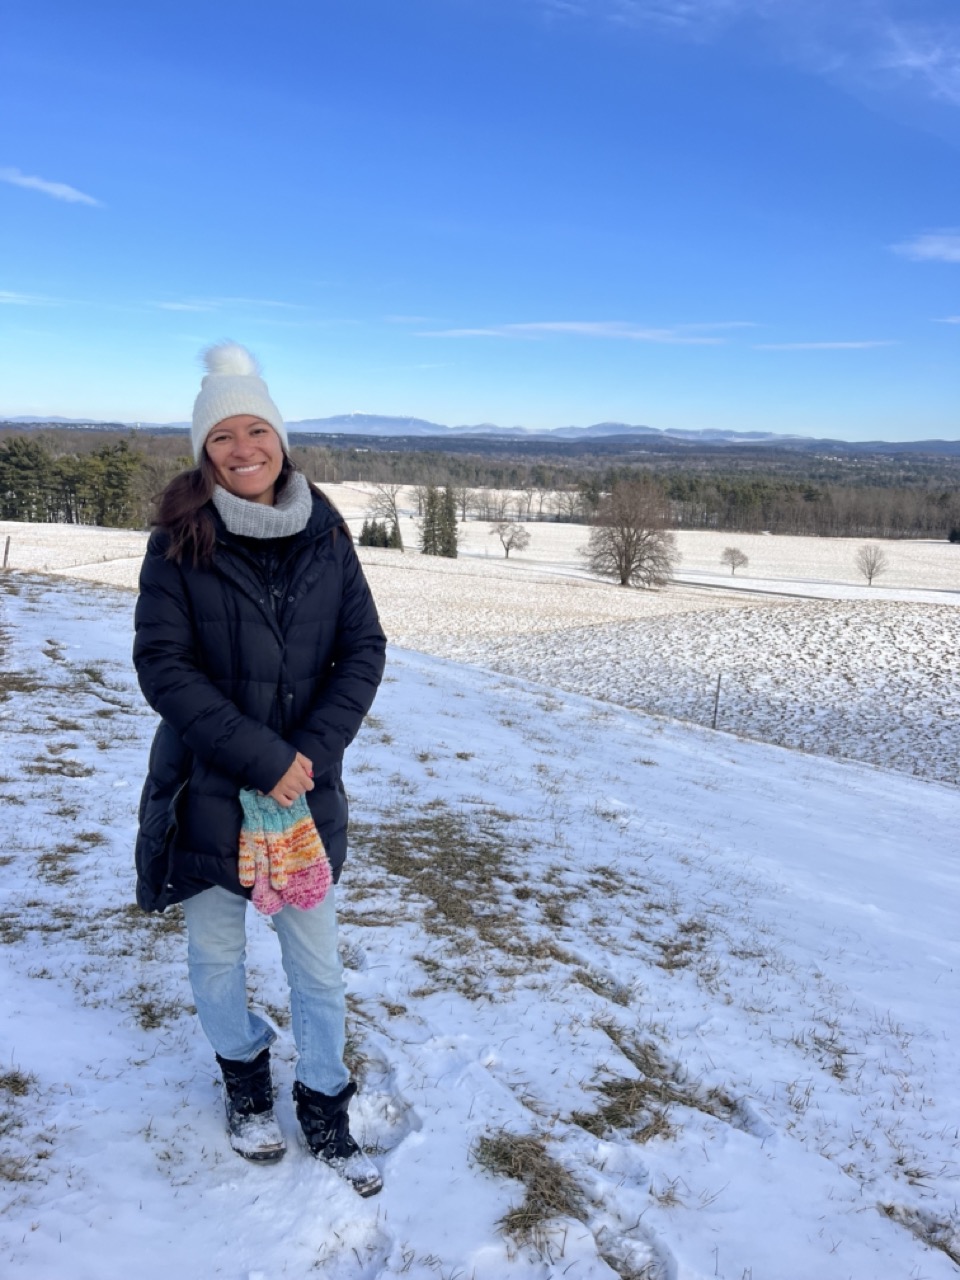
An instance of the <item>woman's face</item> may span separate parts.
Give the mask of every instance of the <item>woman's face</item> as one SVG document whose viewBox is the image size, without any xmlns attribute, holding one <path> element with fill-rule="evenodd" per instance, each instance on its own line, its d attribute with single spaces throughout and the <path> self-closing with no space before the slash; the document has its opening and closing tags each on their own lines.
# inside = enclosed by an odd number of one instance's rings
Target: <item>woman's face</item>
<svg viewBox="0 0 960 1280">
<path fill-rule="evenodd" d="M 274 501 L 275 485 L 280 474 L 284 455 L 280 439 L 273 427 L 261 419 L 251 415 L 235 415 L 220 422 L 208 434 L 205 444 L 206 454 L 215 471 L 217 482 L 230 493 L 247 500 L 272 505 Z"/>
</svg>

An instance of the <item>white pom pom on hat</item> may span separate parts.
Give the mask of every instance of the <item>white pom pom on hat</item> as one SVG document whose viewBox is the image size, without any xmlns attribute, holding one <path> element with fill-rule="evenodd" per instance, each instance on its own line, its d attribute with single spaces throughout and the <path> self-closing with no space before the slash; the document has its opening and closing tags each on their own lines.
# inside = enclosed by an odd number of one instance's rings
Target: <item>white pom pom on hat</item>
<svg viewBox="0 0 960 1280">
<path fill-rule="evenodd" d="M 252 415 L 262 419 L 274 427 L 286 452 L 289 448 L 288 438 L 281 414 L 271 398 L 262 377 L 259 362 L 248 349 L 233 341 L 225 341 L 209 347 L 202 353 L 206 372 L 194 405 L 191 434 L 195 460 L 199 463 L 207 436 L 214 426 L 225 419 L 237 415 Z"/>
</svg>

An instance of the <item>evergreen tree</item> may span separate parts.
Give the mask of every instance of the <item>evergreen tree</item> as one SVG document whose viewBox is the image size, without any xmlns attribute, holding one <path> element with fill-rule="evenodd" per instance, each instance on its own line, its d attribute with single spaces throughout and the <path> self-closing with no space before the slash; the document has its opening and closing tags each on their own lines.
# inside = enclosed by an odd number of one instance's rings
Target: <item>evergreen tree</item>
<svg viewBox="0 0 960 1280">
<path fill-rule="evenodd" d="M 135 481 L 143 460 L 125 439 L 113 444 L 107 444 L 96 450 L 86 460 L 84 478 L 90 513 L 94 524 L 107 527 L 128 527 L 135 504 Z"/>
<path fill-rule="evenodd" d="M 388 530 L 386 523 L 375 520 L 365 519 L 361 532 L 359 540 L 360 545 L 385 548 L 391 545 L 391 534 Z"/>
<path fill-rule="evenodd" d="M 453 487 L 448 484 L 439 498 L 438 554 L 448 558 L 457 558 L 458 550 L 458 534 L 456 500 Z"/>
<path fill-rule="evenodd" d="M 394 522 L 391 528 L 387 544 L 388 548 L 403 550 L 403 544 L 398 524 Z"/>
<path fill-rule="evenodd" d="M 42 522 L 59 519 L 57 505 L 50 491 L 53 477 L 53 459 L 45 447 L 38 441 L 14 436 L 0 448 L 0 519 L 29 522 Z"/>
<path fill-rule="evenodd" d="M 86 478 L 84 461 L 71 454 L 53 460 L 51 486 L 55 493 L 55 500 L 59 515 L 47 517 L 64 523 L 79 524 L 91 519 L 88 513 L 89 497 L 89 486 Z"/>
<path fill-rule="evenodd" d="M 426 555 L 440 555 L 441 498 L 436 486 L 430 485 L 426 487 L 423 499 L 423 513 L 420 532 L 420 551 Z"/>
</svg>

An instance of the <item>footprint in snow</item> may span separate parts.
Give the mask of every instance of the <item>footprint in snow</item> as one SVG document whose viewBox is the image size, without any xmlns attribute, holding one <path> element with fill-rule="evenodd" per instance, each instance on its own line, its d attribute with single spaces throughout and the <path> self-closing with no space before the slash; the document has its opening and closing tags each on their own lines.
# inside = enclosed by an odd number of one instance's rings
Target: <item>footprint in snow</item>
<svg viewBox="0 0 960 1280">
<path fill-rule="evenodd" d="M 358 972 L 366 971 L 368 961 L 365 949 L 358 942 L 342 939 L 341 937 L 338 948 L 341 961 L 345 968 Z"/>
<path fill-rule="evenodd" d="M 392 1151 L 411 1133 L 422 1129 L 422 1122 L 414 1107 L 403 1097 L 397 1084 L 396 1073 L 382 1057 L 372 1056 L 366 1059 L 362 1087 L 351 1107 L 351 1120 L 358 1140 L 366 1148 L 376 1152 Z"/>
<path fill-rule="evenodd" d="M 676 1261 L 669 1249 L 653 1232 L 638 1224 L 631 1228 L 631 1235 L 627 1236 L 604 1225 L 594 1232 L 598 1252 L 601 1258 L 620 1275 L 642 1277 L 646 1280 L 677 1280 L 678 1270 Z"/>
</svg>

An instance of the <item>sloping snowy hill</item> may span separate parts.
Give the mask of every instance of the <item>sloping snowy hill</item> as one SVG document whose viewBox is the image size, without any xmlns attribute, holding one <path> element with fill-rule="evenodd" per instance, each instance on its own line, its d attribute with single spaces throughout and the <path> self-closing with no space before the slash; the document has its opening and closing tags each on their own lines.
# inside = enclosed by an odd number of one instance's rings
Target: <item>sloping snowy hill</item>
<svg viewBox="0 0 960 1280">
<path fill-rule="evenodd" d="M 138 792 L 154 717 L 142 706 L 129 665 L 131 595 L 10 573 L 0 578 L 0 797 L 5 815 L 0 886 L 0 1273 L 15 1280 L 342 1278 L 656 1280 L 936 1280 L 958 1274 L 958 845 L 960 793 L 954 788 L 677 725 L 580 696 L 395 649 L 373 715 L 347 758 L 355 844 L 339 894 L 351 1005 L 351 1054 L 362 1088 L 355 1116 L 386 1177 L 382 1196 L 363 1203 L 295 1146 L 276 1169 L 248 1167 L 227 1149 L 213 1060 L 191 1013 L 178 912 L 146 919 L 132 905 L 131 849 Z M 265 921 L 251 918 L 250 967 L 258 1001 L 280 1024 L 281 1121 L 292 1137 L 292 1050 L 276 943 Z"/>
</svg>

